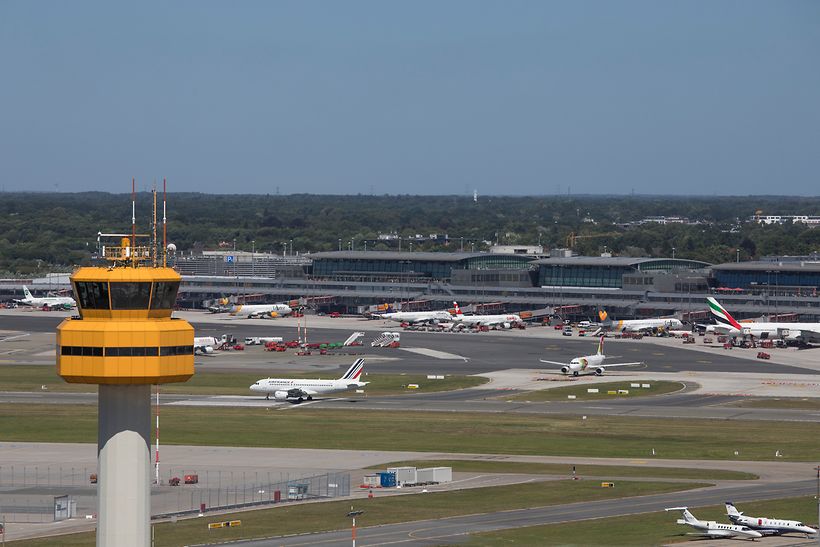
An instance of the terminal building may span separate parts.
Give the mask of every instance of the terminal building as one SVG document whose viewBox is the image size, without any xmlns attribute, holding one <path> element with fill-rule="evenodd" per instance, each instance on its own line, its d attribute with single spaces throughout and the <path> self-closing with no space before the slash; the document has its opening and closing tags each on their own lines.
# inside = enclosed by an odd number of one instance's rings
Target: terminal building
<svg viewBox="0 0 820 547">
<path fill-rule="evenodd" d="M 454 300 L 466 307 L 472 304 L 489 304 L 509 312 L 553 308 L 584 318 L 593 317 L 598 307 L 603 307 L 615 318 L 655 317 L 676 312 L 707 319 L 705 297 L 713 294 L 734 314 L 741 318 L 792 313 L 807 321 L 820 321 L 820 260 L 782 258 L 714 265 L 705 262 L 675 258 L 582 257 L 560 252 L 551 257 L 509 253 L 455 253 L 364 251 L 331 251 L 280 260 L 238 262 L 236 270 L 221 256 L 208 259 L 221 265 L 217 271 L 191 269 L 192 262 L 180 256 L 176 264 L 183 276 L 178 306 L 189 308 L 203 308 L 226 296 L 248 302 L 276 302 L 301 299 L 309 306 L 325 311 L 356 313 L 384 303 L 395 309 L 439 309 L 451 306 Z M 24 283 L 37 294 L 68 289 L 67 277 L 52 276 L 36 280 L 0 280 L 0 301 L 21 297 Z"/>
</svg>

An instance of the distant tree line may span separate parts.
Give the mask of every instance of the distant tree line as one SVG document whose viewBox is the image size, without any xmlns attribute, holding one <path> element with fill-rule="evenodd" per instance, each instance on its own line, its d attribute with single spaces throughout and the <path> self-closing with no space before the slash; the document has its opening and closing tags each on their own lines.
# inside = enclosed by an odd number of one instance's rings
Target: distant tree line
<svg viewBox="0 0 820 547">
<path fill-rule="evenodd" d="M 169 240 L 181 250 L 217 248 L 221 241 L 239 249 L 282 253 L 285 244 L 295 252 L 322 251 L 349 248 L 375 250 L 398 249 L 398 241 L 379 241 L 378 234 L 396 233 L 402 237 L 402 250 L 430 250 L 486 250 L 489 243 L 543 245 L 548 248 L 565 246 L 569 235 L 576 234 L 575 251 L 592 256 L 604 251 L 633 256 L 672 256 L 695 259 L 716 263 L 734 261 L 739 248 L 741 260 L 776 254 L 800 255 L 820 251 L 820 230 L 799 225 L 763 226 L 745 221 L 759 209 L 766 214 L 820 214 L 820 198 L 765 196 L 730 197 L 595 196 L 482 197 L 475 203 L 471 196 L 267 195 L 216 195 L 193 193 L 173 193 L 168 196 Z M 32 275 L 88 263 L 96 245 L 97 231 L 130 231 L 130 194 L 86 193 L 0 193 L 0 271 L 7 275 Z M 645 225 L 623 228 L 623 224 L 661 215 L 685 217 L 703 222 L 697 225 Z M 151 194 L 141 193 L 137 199 L 138 232 L 151 230 Z M 417 234 L 427 237 L 436 233 L 439 239 L 413 240 Z"/>
</svg>

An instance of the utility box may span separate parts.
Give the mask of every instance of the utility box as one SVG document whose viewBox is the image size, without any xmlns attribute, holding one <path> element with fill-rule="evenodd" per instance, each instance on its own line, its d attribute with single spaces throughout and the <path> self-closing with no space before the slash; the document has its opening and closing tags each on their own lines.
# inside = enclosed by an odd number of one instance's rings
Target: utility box
<svg viewBox="0 0 820 547">
<path fill-rule="evenodd" d="M 416 467 L 407 467 L 402 467 L 388 468 L 387 471 L 391 473 L 395 473 L 396 479 L 396 484 L 400 486 L 407 484 L 417 484 L 417 472 Z"/>
<path fill-rule="evenodd" d="M 382 472 L 378 474 L 380 478 L 380 487 L 394 487 L 397 485 L 396 478 L 396 474 L 392 472 Z"/>
<path fill-rule="evenodd" d="M 422 484 L 452 482 L 452 467 L 433 467 L 431 468 L 421 468 L 417 470 L 417 483 Z"/>
</svg>

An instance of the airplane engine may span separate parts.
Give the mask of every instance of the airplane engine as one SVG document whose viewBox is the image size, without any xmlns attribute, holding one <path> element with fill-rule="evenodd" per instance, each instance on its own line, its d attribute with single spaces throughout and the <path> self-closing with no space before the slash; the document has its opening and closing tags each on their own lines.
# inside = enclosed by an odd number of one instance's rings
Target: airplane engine
<svg viewBox="0 0 820 547">
<path fill-rule="evenodd" d="M 277 391 L 275 392 L 274 393 L 274 399 L 277 401 L 282 402 L 287 401 L 288 397 L 288 392 L 286 391 Z"/>
<path fill-rule="evenodd" d="M 269 314 L 270 317 L 273 318 L 274 318 L 278 317 L 278 313 L 274 311 L 271 311 Z"/>
<path fill-rule="evenodd" d="M 504 329 L 510 329 L 511 327 L 511 323 L 507 322 L 505 322 L 501 324 Z"/>
<path fill-rule="evenodd" d="M 595 369 L 595 374 L 599 376 L 603 375 L 605 369 L 601 367 L 599 367 Z"/>
<path fill-rule="evenodd" d="M 561 367 L 561 371 L 563 374 L 567 374 L 569 372 L 569 368 L 570 367 L 565 366 Z"/>
<path fill-rule="evenodd" d="M 211 354 L 214 352 L 214 348 L 211 346 L 198 346 L 196 347 L 195 348 L 195 353 L 198 352 L 202 354 Z"/>
</svg>

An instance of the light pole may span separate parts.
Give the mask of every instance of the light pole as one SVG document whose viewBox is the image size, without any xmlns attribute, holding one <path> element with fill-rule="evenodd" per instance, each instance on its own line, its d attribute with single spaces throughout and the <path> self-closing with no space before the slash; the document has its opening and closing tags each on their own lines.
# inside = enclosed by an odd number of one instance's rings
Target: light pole
<svg viewBox="0 0 820 547">
<path fill-rule="evenodd" d="M 672 259 L 675 260 L 676 250 L 676 248 L 674 247 L 672 247 Z"/>
<path fill-rule="evenodd" d="M 356 518 L 365 512 L 362 510 L 353 510 L 353 506 L 351 506 L 351 511 L 347 513 L 348 517 L 352 518 L 352 546 L 355 547 L 356 545 Z"/>
<path fill-rule="evenodd" d="M 293 256 L 293 239 L 291 239 L 289 240 L 290 244 L 290 255 Z"/>
<path fill-rule="evenodd" d="M 739 258 L 740 250 L 738 247 L 736 250 L 736 263 L 739 263 Z"/>
<path fill-rule="evenodd" d="M 820 522 L 820 466 L 814 467 L 817 472 L 817 493 L 816 498 L 818 506 L 818 522 Z M 818 541 L 820 544 L 820 535 L 818 535 Z"/>
<path fill-rule="evenodd" d="M 338 250 L 341 251 L 342 249 L 342 241 L 340 237 L 338 240 Z"/>
<path fill-rule="evenodd" d="M 252 277 L 256 276 L 255 275 L 255 240 L 252 240 Z"/>
</svg>

